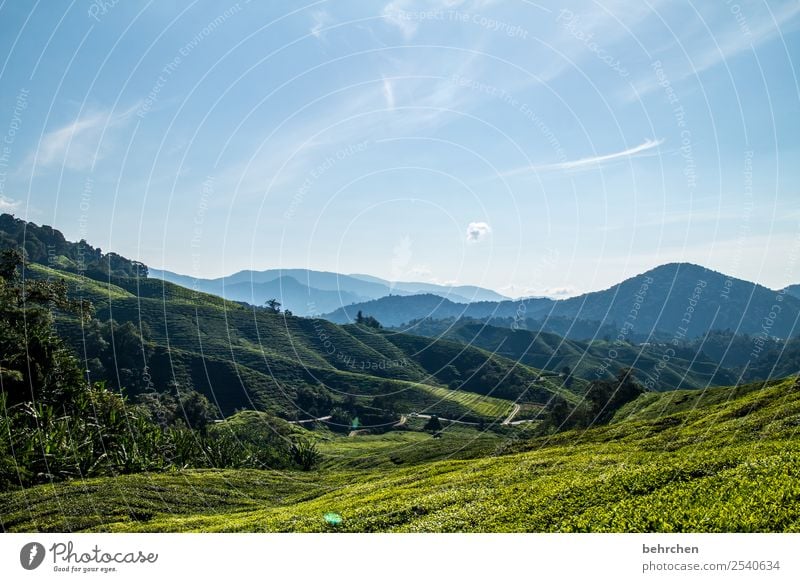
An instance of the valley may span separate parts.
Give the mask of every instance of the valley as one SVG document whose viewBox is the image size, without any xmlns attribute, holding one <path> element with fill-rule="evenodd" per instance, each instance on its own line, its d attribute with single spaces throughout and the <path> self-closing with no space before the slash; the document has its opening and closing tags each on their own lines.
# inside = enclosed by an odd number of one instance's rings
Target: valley
<svg viewBox="0 0 800 582">
<path fill-rule="evenodd" d="M 31 412 L 19 387 L 29 373 L 8 343 L 2 371 L 6 414 L 0 525 L 4 531 L 739 531 L 795 531 L 800 525 L 796 435 L 800 422 L 798 340 L 791 336 L 796 299 L 785 296 L 786 319 L 775 324 L 788 335 L 765 338 L 731 331 L 719 314 L 706 321 L 698 298 L 691 323 L 703 322 L 699 335 L 671 336 L 643 299 L 635 322 L 652 322 L 644 342 L 625 332 L 623 320 L 611 318 L 625 293 L 642 293 L 636 280 L 621 284 L 613 293 L 557 302 L 539 299 L 558 322 L 572 320 L 574 329 L 617 329 L 617 335 L 572 339 L 544 329 L 529 329 L 501 316 L 504 303 L 456 303 L 428 294 L 391 295 L 372 301 L 350 322 L 295 315 L 276 305 L 253 305 L 150 277 L 146 266 L 82 243 L 70 243 L 58 231 L 2 216 L 0 242 L 22 258 L 15 271 L 5 267 L 6 324 L 15 331 L 19 314 L 52 322 L 56 351 L 86 374 L 83 381 L 29 377 L 48 391 L 70 381 L 77 401 L 53 400 L 67 413 Z M 61 423 L 75 427 L 75 405 L 110 406 L 106 419 L 80 429 L 107 451 L 101 458 L 89 448 L 73 461 Z M 431 302 L 460 306 L 441 319 L 429 314 L 389 329 L 370 304 Z M 674 303 L 659 290 L 659 278 L 669 285 L 697 279 L 695 266 L 667 266 L 665 273 L 648 273 L 648 293 L 667 309 Z M 35 446 L 44 441 L 53 451 L 45 472 L 38 468 Z M 53 424 L 44 434 L 28 423 L 31 414 Z M 766 295 L 776 292 L 737 282 L 743 293 Z M 18 302 L 16 296 L 51 305 L 45 312 Z M 322 518 L 332 511 L 342 518 L 333 526 Z M 30 462 L 13 452 L 29 446 Z"/>
</svg>

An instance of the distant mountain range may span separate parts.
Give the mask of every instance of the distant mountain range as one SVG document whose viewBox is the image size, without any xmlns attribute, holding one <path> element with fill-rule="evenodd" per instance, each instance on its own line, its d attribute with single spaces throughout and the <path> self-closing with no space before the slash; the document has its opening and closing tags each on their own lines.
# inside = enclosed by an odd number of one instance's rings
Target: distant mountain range
<svg viewBox="0 0 800 582">
<path fill-rule="evenodd" d="M 417 282 L 392 282 L 367 275 L 347 275 L 330 272 L 301 269 L 273 269 L 262 271 L 245 270 L 222 278 L 210 279 L 196 278 L 164 270 L 150 269 L 149 276 L 203 292 L 213 294 L 234 301 L 245 302 L 255 305 L 263 305 L 266 300 L 275 298 L 296 315 L 313 316 L 333 311 L 345 306 L 389 296 L 408 296 L 423 293 L 430 293 L 458 304 L 464 304 L 476 301 L 501 301 L 509 299 L 489 289 L 473 286 L 448 286 Z"/>
<path fill-rule="evenodd" d="M 554 394 L 580 395 L 589 380 L 612 377 L 623 366 L 635 366 L 639 378 L 653 389 L 694 388 L 796 374 L 800 369 L 800 338 L 785 342 L 770 339 L 797 337 L 800 300 L 791 293 L 797 286 L 775 291 L 691 264 L 675 263 L 658 267 L 603 291 L 558 301 L 544 298 L 458 303 L 451 298 L 468 295 L 499 296 L 490 291 L 466 287 L 438 287 L 439 292 L 453 292 L 450 299 L 429 293 L 406 295 L 426 284 L 392 284 L 373 277 L 302 270 L 245 271 L 211 282 L 151 269 L 112 252 L 105 253 L 83 241 L 70 243 L 56 230 L 0 214 L 0 249 L 15 248 L 27 256 L 26 278 L 64 279 L 74 297 L 88 299 L 94 304 L 97 317 L 91 328 L 66 314 L 57 314 L 58 329 L 85 359 L 93 377 L 107 378 L 111 386 L 141 392 L 146 376 L 162 389 L 178 384 L 206 393 L 226 414 L 241 407 L 268 410 L 284 416 L 324 415 L 337 405 L 349 405 L 343 394 L 356 394 L 359 415 L 376 418 L 388 411 L 429 410 L 476 420 L 498 418 L 515 400 L 540 405 Z M 292 295 L 339 306 L 324 318 L 289 317 L 216 297 L 238 289 L 240 302 L 263 303 L 253 290 L 285 300 Z M 360 325 L 337 326 L 330 322 L 349 323 L 360 309 L 388 326 L 404 326 L 412 335 Z M 387 296 L 341 308 L 342 300 L 374 293 Z M 395 392 L 402 395 L 390 406 L 380 398 Z M 476 403 L 471 394 L 488 395 L 493 401 Z M 206 295 L 202 284 L 217 290 Z M 584 336 L 593 342 L 574 341 Z"/>
<path fill-rule="evenodd" d="M 699 337 L 711 330 L 730 330 L 755 336 L 787 338 L 799 335 L 800 299 L 793 294 L 794 286 L 778 292 L 757 284 L 728 276 L 697 265 L 686 263 L 671 263 L 653 269 L 624 281 L 608 289 L 562 300 L 539 298 L 458 304 L 447 299 L 431 295 L 385 297 L 340 308 L 323 316 L 334 323 L 347 323 L 353 321 L 358 311 L 376 318 L 385 326 L 401 327 L 415 334 L 413 321 L 425 319 L 469 318 L 490 321 L 497 325 L 526 328 L 540 328 L 554 317 L 596 322 L 597 330 L 615 328 L 621 339 L 647 340 L 654 335 L 662 339 Z"/>
</svg>

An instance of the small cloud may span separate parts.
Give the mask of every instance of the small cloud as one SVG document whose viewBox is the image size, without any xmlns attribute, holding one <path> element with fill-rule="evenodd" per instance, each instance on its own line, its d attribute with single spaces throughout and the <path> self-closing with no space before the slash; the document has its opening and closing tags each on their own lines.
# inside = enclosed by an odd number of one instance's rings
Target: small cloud
<svg viewBox="0 0 800 582">
<path fill-rule="evenodd" d="M 472 222 L 467 226 L 466 240 L 470 243 L 477 243 L 487 238 L 491 233 L 491 227 L 485 222 Z"/>
<path fill-rule="evenodd" d="M 15 201 L 0 194 L 0 212 L 9 213 L 13 211 L 19 207 L 21 201 Z"/>
</svg>

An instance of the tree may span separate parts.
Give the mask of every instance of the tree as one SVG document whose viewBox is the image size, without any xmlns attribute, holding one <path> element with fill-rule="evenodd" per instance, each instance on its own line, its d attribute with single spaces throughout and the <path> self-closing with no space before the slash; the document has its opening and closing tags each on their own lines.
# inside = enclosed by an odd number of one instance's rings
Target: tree
<svg viewBox="0 0 800 582">
<path fill-rule="evenodd" d="M 548 404 L 548 420 L 556 430 L 567 428 L 568 422 L 572 409 L 564 398 L 560 396 L 554 396 Z"/>
<path fill-rule="evenodd" d="M 358 325 L 363 325 L 374 328 L 379 329 L 383 328 L 378 320 L 374 317 L 369 315 L 365 316 L 361 310 L 359 310 L 356 315 L 355 323 Z"/>
<path fill-rule="evenodd" d="M 383 327 L 380 323 L 375 317 L 371 316 L 366 316 L 363 320 L 363 325 L 373 328 L 377 329 L 381 329 Z"/>
<path fill-rule="evenodd" d="M 563 379 L 563 383 L 566 388 L 570 388 L 573 383 L 573 379 L 570 367 L 568 366 L 564 366 L 561 371 Z"/>
<path fill-rule="evenodd" d="M 332 409 L 330 414 L 331 418 L 332 430 L 345 431 L 349 431 L 351 427 L 353 416 L 349 411 L 337 406 Z"/>
<path fill-rule="evenodd" d="M 439 418 L 437 414 L 432 414 L 424 427 L 424 430 L 429 431 L 433 433 L 437 433 L 442 430 L 442 426 Z"/>
<path fill-rule="evenodd" d="M 280 313 L 281 309 L 280 309 L 282 304 L 275 298 L 271 298 L 265 302 L 265 306 L 268 312 L 275 314 Z"/>
<path fill-rule="evenodd" d="M 192 390 L 180 396 L 180 407 L 182 411 L 184 419 L 189 427 L 205 433 L 209 424 L 218 416 L 216 407 L 202 394 L 196 391 Z"/>
<path fill-rule="evenodd" d="M 591 413 L 595 423 L 606 423 L 611 420 L 615 412 L 627 403 L 632 401 L 646 391 L 636 382 L 632 368 L 622 368 L 614 380 L 596 380 L 591 383 L 586 394 L 586 398 L 591 407 Z"/>
<path fill-rule="evenodd" d="M 143 263 L 136 261 L 131 261 L 131 268 L 133 276 L 143 278 L 147 278 L 149 274 L 149 268 Z"/>
<path fill-rule="evenodd" d="M 78 362 L 55 331 L 53 311 L 61 311 L 78 315 L 85 320 L 91 316 L 92 307 L 88 301 L 71 301 L 67 295 L 66 281 L 28 280 L 23 283 L 18 271 L 25 265 L 21 253 L 16 250 L 4 250 L 0 255 L 0 376 L 9 407 L 24 402 L 44 403 L 67 409 L 71 407 L 73 396 L 85 388 L 86 382 L 83 371 Z"/>
</svg>

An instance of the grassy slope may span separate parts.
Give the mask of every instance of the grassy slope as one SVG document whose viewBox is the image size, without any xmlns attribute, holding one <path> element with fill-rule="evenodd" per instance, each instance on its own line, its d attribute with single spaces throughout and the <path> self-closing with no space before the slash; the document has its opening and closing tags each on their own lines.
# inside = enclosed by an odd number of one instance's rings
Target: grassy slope
<svg viewBox="0 0 800 582">
<path fill-rule="evenodd" d="M 581 433 L 567 432 L 536 440 L 513 439 L 483 443 L 485 451 L 507 454 L 470 460 L 425 461 L 425 454 L 395 468 L 375 460 L 374 468 L 354 470 L 353 459 L 362 456 L 354 439 L 339 441 L 339 458 L 317 474 L 244 471 L 212 471 L 110 478 L 35 488 L 0 496 L 0 514 L 7 530 L 202 531 L 330 531 L 321 516 L 331 510 L 344 517 L 340 531 L 800 531 L 800 395 L 793 378 L 768 385 L 646 395 L 619 413 L 613 424 Z M 417 437 L 399 437 L 393 433 L 386 438 L 402 440 L 395 446 L 382 439 L 365 443 L 364 457 L 386 460 L 396 450 L 430 447 Z M 330 455 L 338 450 L 334 440 L 326 452 Z M 463 441 L 473 438 L 465 431 Z"/>
<path fill-rule="evenodd" d="M 29 275 L 36 278 L 65 278 L 73 294 L 92 300 L 99 320 L 112 318 L 119 322 L 146 323 L 157 349 L 147 365 L 155 386 L 166 386 L 174 380 L 199 390 L 218 403 L 226 415 L 239 408 L 256 408 L 277 413 L 298 410 L 293 401 L 297 387 L 325 385 L 337 400 L 344 394 L 361 394 L 365 402 L 377 395 L 394 392 L 399 395 L 395 404 L 398 411 L 436 412 L 455 419 L 496 421 L 512 407 L 491 397 L 496 386 L 472 386 L 491 396 L 486 398 L 438 387 L 437 372 L 451 363 L 467 377 L 466 371 L 482 367 L 491 356 L 484 351 L 449 342 L 439 342 L 431 348 L 428 340 L 351 325 L 339 326 L 323 320 L 278 316 L 160 280 L 115 278 L 110 281 L 98 281 L 38 265 L 30 265 Z M 512 374 L 519 387 L 502 395 L 508 400 L 516 399 L 530 385 L 525 398 L 545 402 L 561 387 L 551 380 L 534 384 L 538 371 L 497 356 L 493 358 L 503 377 Z M 60 318 L 59 331 L 79 349 L 83 331 L 75 318 Z"/>
<path fill-rule="evenodd" d="M 737 377 L 703 355 L 673 354 L 665 360 L 664 355 L 669 346 L 637 346 L 611 341 L 598 340 L 586 342 L 565 339 L 553 333 L 510 329 L 474 323 L 467 323 L 441 330 L 445 337 L 496 352 L 501 355 L 541 369 L 560 371 L 565 366 L 570 367 L 574 376 L 591 380 L 598 376 L 608 378 L 613 377 L 620 367 L 632 366 L 639 370 L 639 378 L 643 381 L 651 377 L 655 387 L 660 390 L 703 388 L 710 385 L 728 385 L 736 381 Z M 608 361 L 609 353 L 614 354 L 613 362 Z"/>
</svg>

